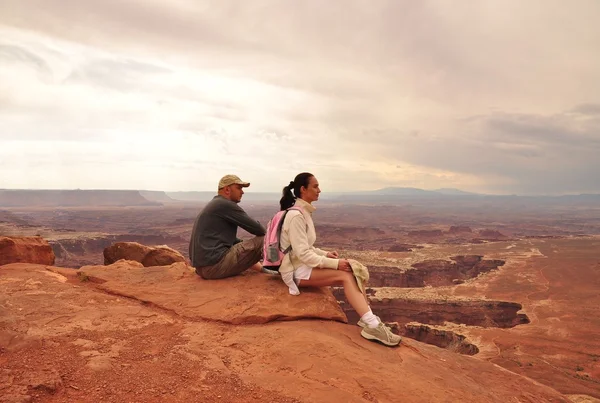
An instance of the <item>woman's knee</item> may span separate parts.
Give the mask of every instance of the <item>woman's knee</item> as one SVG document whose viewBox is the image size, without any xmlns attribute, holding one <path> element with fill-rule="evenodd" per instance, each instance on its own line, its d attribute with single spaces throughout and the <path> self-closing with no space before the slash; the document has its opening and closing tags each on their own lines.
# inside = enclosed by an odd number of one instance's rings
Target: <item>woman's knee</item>
<svg viewBox="0 0 600 403">
<path fill-rule="evenodd" d="M 351 284 L 349 283 L 354 282 L 354 275 L 350 272 L 342 271 L 338 271 L 340 280 L 345 284 L 343 285 Z"/>
</svg>

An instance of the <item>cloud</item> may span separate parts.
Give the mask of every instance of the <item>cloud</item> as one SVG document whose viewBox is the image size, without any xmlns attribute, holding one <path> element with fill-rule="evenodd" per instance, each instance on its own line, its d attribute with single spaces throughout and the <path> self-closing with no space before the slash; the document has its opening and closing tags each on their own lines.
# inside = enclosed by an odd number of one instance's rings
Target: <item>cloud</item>
<svg viewBox="0 0 600 403">
<path fill-rule="evenodd" d="M 587 103 L 589 104 L 582 104 L 572 109 L 572 112 L 581 114 L 586 115 L 590 115 L 594 116 L 596 115 L 600 115 L 600 104 L 593 104 Z"/>
<path fill-rule="evenodd" d="M 148 83 L 155 75 L 172 73 L 169 69 L 155 65 L 132 60 L 98 59 L 100 60 L 90 60 L 83 65 L 78 67 L 65 79 L 63 83 L 80 83 L 86 85 L 94 85 L 104 88 L 108 88 L 123 92 L 132 90 L 143 91 L 148 88 Z"/>
<path fill-rule="evenodd" d="M 51 71 L 44 59 L 22 47 L 4 44 L 0 44 L 0 61 L 9 62 L 19 62 L 34 67 L 39 72 L 43 74 L 51 74 Z"/>
<path fill-rule="evenodd" d="M 567 5 L 559 0 L 506 1 L 482 0 L 469 5 L 445 1 L 358 0 L 283 2 L 274 0 L 201 2 L 190 0 L 159 1 L 117 0 L 86 2 L 74 0 L 34 0 L 0 2 L 0 74 L 7 79 L 0 82 L 0 158 L 7 158 L 9 149 L 21 149 L 31 177 L 47 160 L 34 151 L 34 144 L 57 142 L 72 151 L 59 154 L 66 165 L 79 164 L 88 175 L 69 176 L 65 171 L 51 180 L 71 187 L 134 186 L 150 172 L 158 182 L 152 188 L 175 190 L 213 186 L 214 180 L 202 181 L 196 171 L 219 176 L 228 167 L 251 178 L 257 190 L 276 190 L 298 171 L 317 171 L 326 188 L 334 190 L 390 186 L 457 187 L 472 191 L 525 192 L 600 191 L 596 178 L 600 108 L 600 56 L 596 50 L 600 35 L 595 19 L 600 7 L 595 0 L 583 0 Z M 44 186 L 17 171 L 13 185 Z M 112 180 L 93 176 L 104 160 Z M 92 168 L 77 153 L 98 157 Z M 121 170 L 107 164 L 123 164 Z M 114 152 L 124 147 L 129 153 Z"/>
</svg>

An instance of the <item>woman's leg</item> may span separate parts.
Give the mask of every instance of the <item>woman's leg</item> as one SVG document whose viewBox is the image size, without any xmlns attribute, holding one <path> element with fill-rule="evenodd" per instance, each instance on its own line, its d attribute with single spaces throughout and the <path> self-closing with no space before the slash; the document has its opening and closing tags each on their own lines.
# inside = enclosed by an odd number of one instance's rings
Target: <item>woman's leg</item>
<svg viewBox="0 0 600 403">
<path fill-rule="evenodd" d="M 361 317 L 370 310 L 366 298 L 360 290 L 353 274 L 349 272 L 330 269 L 320 269 L 316 268 L 312 270 L 311 277 L 307 280 L 300 280 L 298 287 L 312 287 L 335 286 L 333 285 L 343 286 L 346 297 L 348 301 L 360 317 Z"/>
</svg>

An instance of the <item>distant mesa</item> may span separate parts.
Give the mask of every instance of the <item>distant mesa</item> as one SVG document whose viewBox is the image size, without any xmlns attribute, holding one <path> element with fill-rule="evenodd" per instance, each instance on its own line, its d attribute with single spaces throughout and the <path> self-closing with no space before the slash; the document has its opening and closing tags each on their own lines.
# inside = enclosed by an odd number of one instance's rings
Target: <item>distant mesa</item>
<svg viewBox="0 0 600 403">
<path fill-rule="evenodd" d="M 480 195 L 476 193 L 468 192 L 458 189 L 454 188 L 440 188 L 433 191 L 444 195 L 461 196 L 467 196 L 472 195 L 470 196 L 478 195 Z"/>
<path fill-rule="evenodd" d="M 432 191 L 409 187 L 388 187 L 384 188 L 370 192 L 369 193 L 384 195 L 431 195 L 436 193 Z"/>
<path fill-rule="evenodd" d="M 104 249 L 104 265 L 110 265 L 124 259 L 141 263 L 144 267 L 161 266 L 166 266 L 180 262 L 187 262 L 183 255 L 177 251 L 165 245 L 156 247 L 149 247 L 136 242 L 118 242 Z"/>
<path fill-rule="evenodd" d="M 161 203 L 144 198 L 139 191 L 133 190 L 81 190 L 0 190 L 0 207 L 59 207 L 82 206 L 156 206 L 161 205 Z"/>
<path fill-rule="evenodd" d="M 213 191 L 186 191 L 166 192 L 167 197 L 179 202 L 207 202 L 214 198 L 217 192 L 216 189 Z M 244 203 L 253 202 L 272 202 L 277 203 L 281 196 L 279 192 L 259 192 L 251 190 L 244 194 L 243 201 Z"/>
<path fill-rule="evenodd" d="M 149 201 L 159 203 L 175 203 L 179 201 L 168 196 L 166 192 L 162 191 L 152 191 L 140 190 L 139 193 L 142 197 Z"/>
<path fill-rule="evenodd" d="M 53 250 L 46 240 L 40 237 L 8 237 L 0 236 L 0 266 L 13 263 L 29 263 L 47 265 L 54 265 L 55 257 Z"/>
<path fill-rule="evenodd" d="M 484 239 L 501 239 L 508 238 L 507 236 L 496 230 L 485 229 L 479 231 L 479 236 Z"/>
<path fill-rule="evenodd" d="M 459 226 L 451 226 L 449 229 L 448 233 L 452 234 L 467 233 L 471 233 L 472 231 L 472 229 L 468 226 L 463 226 L 457 225 Z"/>
</svg>

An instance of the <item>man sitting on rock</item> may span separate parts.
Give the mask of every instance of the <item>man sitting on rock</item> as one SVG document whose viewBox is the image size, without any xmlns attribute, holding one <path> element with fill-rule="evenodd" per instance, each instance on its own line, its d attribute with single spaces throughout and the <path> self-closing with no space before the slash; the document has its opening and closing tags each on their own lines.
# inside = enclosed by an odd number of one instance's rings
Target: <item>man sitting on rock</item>
<svg viewBox="0 0 600 403">
<path fill-rule="evenodd" d="M 238 205 L 244 193 L 243 188 L 250 186 L 250 183 L 242 181 L 237 175 L 225 175 L 218 183 L 218 193 L 205 207 L 196 218 L 191 237 L 189 249 L 189 253 L 192 264 L 196 269 L 196 273 L 205 279 L 220 279 L 234 276 L 250 268 L 260 271 L 262 267 L 260 263 L 265 228 L 257 221 L 250 218 L 244 210 Z M 242 241 L 236 237 L 238 226 L 256 236 L 251 239 Z"/>
</svg>

